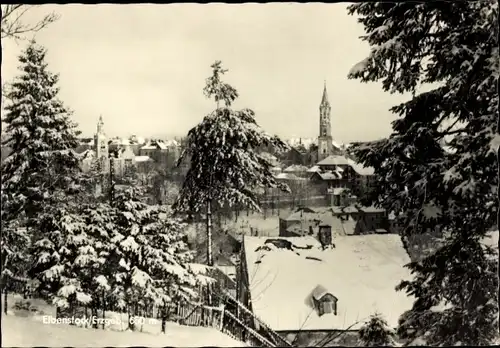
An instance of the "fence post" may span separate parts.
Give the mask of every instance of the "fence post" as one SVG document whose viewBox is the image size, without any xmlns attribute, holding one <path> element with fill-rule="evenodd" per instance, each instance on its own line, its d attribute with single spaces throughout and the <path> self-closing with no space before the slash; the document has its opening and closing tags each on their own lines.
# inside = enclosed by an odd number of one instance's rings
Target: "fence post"
<svg viewBox="0 0 500 348">
<path fill-rule="evenodd" d="M 221 309 L 221 314 L 219 328 L 220 331 L 223 331 L 224 316 L 225 312 L 225 307 L 224 302 L 223 305 L 222 303 L 220 307 Z"/>
</svg>

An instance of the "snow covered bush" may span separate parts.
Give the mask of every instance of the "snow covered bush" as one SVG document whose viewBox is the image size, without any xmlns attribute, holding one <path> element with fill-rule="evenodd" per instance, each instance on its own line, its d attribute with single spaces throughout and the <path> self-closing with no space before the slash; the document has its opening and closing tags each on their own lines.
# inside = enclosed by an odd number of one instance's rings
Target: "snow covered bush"
<svg viewBox="0 0 500 348">
<path fill-rule="evenodd" d="M 198 280 L 195 274 L 188 269 L 187 265 L 192 259 L 192 252 L 188 250 L 182 223 L 158 206 L 149 206 L 139 200 L 141 189 L 136 187 L 125 187 L 117 192 L 114 205 L 115 213 L 114 228 L 110 235 L 110 240 L 113 247 L 110 253 L 110 266 L 113 270 L 113 286 L 112 295 L 119 308 L 127 309 L 130 316 L 132 310 L 131 305 L 137 303 L 144 306 L 153 303 L 159 306 L 183 299 L 191 300 L 197 297 L 196 289 L 198 284 Z"/>
<path fill-rule="evenodd" d="M 365 346 L 369 347 L 394 346 L 394 334 L 390 328 L 388 327 L 387 323 L 379 313 L 375 313 L 375 314 L 371 316 L 369 321 L 362 327 L 360 329 L 358 333 L 362 344 Z"/>
<path fill-rule="evenodd" d="M 79 303 L 86 304 L 91 300 L 79 275 L 74 272 L 78 256 L 78 252 L 81 247 L 88 247 L 88 240 L 85 235 L 84 228 L 84 222 L 81 217 L 62 208 L 52 209 L 51 214 L 45 214 L 40 222 L 40 238 L 36 241 L 31 249 L 34 257 L 33 265 L 30 270 L 31 277 L 39 281 L 39 292 L 54 303 L 59 308 L 71 308 Z"/>
<path fill-rule="evenodd" d="M 375 167 L 377 182 L 371 196 L 371 201 L 395 213 L 402 228 L 402 242 L 409 248 L 413 236 L 437 230 L 442 236 L 441 246 L 436 252 L 408 265 L 414 276 L 414 280 L 402 282 L 398 288 L 416 297 L 413 309 L 401 316 L 398 335 L 409 343 L 419 340 L 428 345 L 489 345 L 498 326 L 497 315 L 498 268 L 481 245 L 481 240 L 495 223 L 498 206 L 496 153 L 500 137 L 497 133 L 499 56 L 498 36 L 491 34 L 498 32 L 498 1 L 487 0 L 478 2 L 360 3 L 349 6 L 349 13 L 357 15 L 366 32 L 362 39 L 371 45 L 371 55 L 351 69 L 350 76 L 363 82 L 381 81 L 384 90 L 393 93 L 407 93 L 412 96 L 406 102 L 391 109 L 399 117 L 392 123 L 393 133 L 386 139 L 353 146 L 352 152 L 364 165 Z"/>
<path fill-rule="evenodd" d="M 77 213 L 61 209 L 54 211 L 43 220 L 40 229 L 44 237 L 35 243 L 33 251 L 37 261 L 32 269 L 32 276 L 40 280 L 40 289 L 60 309 L 82 307 L 90 308 L 93 315 L 98 316 L 98 311 L 113 308 L 122 310 L 133 316 L 138 314 L 138 308 L 143 310 L 154 305 L 160 307 L 173 302 L 198 300 L 197 290 L 200 285 L 206 283 L 206 279 L 192 271 L 188 266 L 193 256 L 191 251 L 187 249 L 184 225 L 160 206 L 149 206 L 140 201 L 142 188 L 129 186 L 118 186 L 113 206 L 108 203 L 96 203 L 83 208 Z"/>
</svg>

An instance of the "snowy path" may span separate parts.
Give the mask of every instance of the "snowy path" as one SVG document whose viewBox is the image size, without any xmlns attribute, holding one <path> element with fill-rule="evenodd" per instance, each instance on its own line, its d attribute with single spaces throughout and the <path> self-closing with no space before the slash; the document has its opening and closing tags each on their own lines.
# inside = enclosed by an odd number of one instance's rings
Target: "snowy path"
<svg viewBox="0 0 500 348">
<path fill-rule="evenodd" d="M 165 346 L 188 347 L 216 346 L 221 347 L 245 347 L 243 343 L 235 340 L 214 329 L 199 327 L 182 326 L 172 323 L 167 323 L 167 334 L 152 334 L 136 332 L 120 332 L 80 328 L 67 325 L 50 325 L 27 318 L 18 317 L 11 315 L 6 316 L 2 315 L 2 347 L 33 347 L 37 346 L 56 347 L 102 347 L 106 346 L 111 347 L 140 346 L 161 347 Z"/>
</svg>

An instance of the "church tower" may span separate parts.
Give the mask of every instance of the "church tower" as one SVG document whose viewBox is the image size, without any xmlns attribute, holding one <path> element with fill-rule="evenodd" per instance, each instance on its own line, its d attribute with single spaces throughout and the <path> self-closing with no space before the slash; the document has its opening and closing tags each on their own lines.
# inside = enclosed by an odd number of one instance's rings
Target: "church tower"
<svg viewBox="0 0 500 348">
<path fill-rule="evenodd" d="M 333 154 L 333 141 L 331 133 L 331 107 L 328 98 L 327 90 L 325 81 L 322 99 L 319 107 L 320 115 L 318 145 L 318 162 L 329 156 Z"/>
<path fill-rule="evenodd" d="M 97 131 L 94 137 L 94 149 L 96 154 L 96 158 L 101 162 L 102 168 L 105 172 L 107 167 L 108 161 L 108 144 L 106 136 L 104 132 L 103 125 L 104 127 L 102 116 L 101 114 L 97 126 Z"/>
</svg>

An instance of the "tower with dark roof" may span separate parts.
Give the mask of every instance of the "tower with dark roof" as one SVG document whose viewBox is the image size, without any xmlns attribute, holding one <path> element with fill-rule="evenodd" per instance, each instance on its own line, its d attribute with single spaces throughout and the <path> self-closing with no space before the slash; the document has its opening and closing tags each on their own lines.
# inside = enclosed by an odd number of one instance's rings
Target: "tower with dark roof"
<svg viewBox="0 0 500 348">
<path fill-rule="evenodd" d="M 322 99 L 319 107 L 320 115 L 319 127 L 318 146 L 318 162 L 325 158 L 329 156 L 333 153 L 333 147 L 331 131 L 331 107 L 328 99 L 328 95 L 325 81 Z"/>
</svg>

